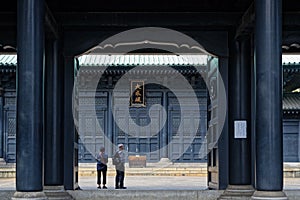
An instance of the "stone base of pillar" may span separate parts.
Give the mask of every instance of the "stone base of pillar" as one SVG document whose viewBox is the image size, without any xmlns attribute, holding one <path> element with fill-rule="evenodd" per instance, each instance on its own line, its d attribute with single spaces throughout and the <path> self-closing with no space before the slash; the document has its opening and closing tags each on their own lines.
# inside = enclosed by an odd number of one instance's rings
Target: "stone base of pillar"
<svg viewBox="0 0 300 200">
<path fill-rule="evenodd" d="M 64 186 L 62 185 L 58 185 L 54 186 L 44 186 L 43 188 L 44 192 L 57 192 L 64 191 Z"/>
<path fill-rule="evenodd" d="M 44 191 L 46 195 L 48 198 L 48 200 L 73 200 L 73 198 L 69 193 L 64 190 L 64 186 L 44 186 Z"/>
<path fill-rule="evenodd" d="M 252 197 L 250 198 L 253 200 L 286 200 L 288 199 L 284 192 L 280 191 L 255 191 Z"/>
<path fill-rule="evenodd" d="M 229 185 L 224 192 L 218 199 L 219 200 L 226 200 L 230 199 L 243 200 L 249 200 L 253 194 L 255 190 L 254 189 L 252 186 L 253 185 Z"/>
<path fill-rule="evenodd" d="M 44 192 L 43 191 L 39 192 L 17 192 L 19 191 L 15 192 L 12 198 L 12 200 L 48 200 L 48 199 Z"/>
</svg>

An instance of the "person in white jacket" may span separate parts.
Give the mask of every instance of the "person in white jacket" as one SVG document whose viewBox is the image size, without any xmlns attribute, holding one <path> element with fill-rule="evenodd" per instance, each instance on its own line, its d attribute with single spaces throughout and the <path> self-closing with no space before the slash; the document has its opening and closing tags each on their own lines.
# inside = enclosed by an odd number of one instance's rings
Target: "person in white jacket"
<svg viewBox="0 0 300 200">
<path fill-rule="evenodd" d="M 124 146 L 123 144 L 119 144 L 118 147 L 119 150 L 115 153 L 114 158 L 119 161 L 116 163 L 115 164 L 116 171 L 115 184 L 115 188 L 118 189 L 126 189 L 126 187 L 124 187 L 124 183 L 125 167 L 125 157 Z"/>
</svg>

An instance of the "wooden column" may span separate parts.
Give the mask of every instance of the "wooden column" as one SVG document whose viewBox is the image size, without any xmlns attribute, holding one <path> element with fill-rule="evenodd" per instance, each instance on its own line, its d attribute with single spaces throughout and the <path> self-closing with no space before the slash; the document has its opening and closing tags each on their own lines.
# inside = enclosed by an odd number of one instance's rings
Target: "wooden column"
<svg viewBox="0 0 300 200">
<path fill-rule="evenodd" d="M 59 49 L 58 40 L 48 39 L 46 43 L 46 54 L 45 83 L 45 120 L 44 124 L 45 129 L 44 144 L 45 147 L 44 152 L 45 157 L 44 168 L 45 181 L 44 184 L 48 186 L 63 185 L 63 149 L 61 123 L 60 124 L 61 119 L 60 112 L 61 114 L 60 103 L 61 105 L 60 97 L 61 95 L 59 91 L 61 89 L 59 81 Z"/>
<path fill-rule="evenodd" d="M 23 0 L 18 2 L 17 13 L 17 53 L 18 57 L 17 80 L 17 113 L 16 136 L 16 192 L 13 199 L 18 199 L 23 197 L 32 198 L 45 199 L 44 193 L 42 192 L 43 188 L 43 97 L 43 75 L 44 41 L 44 0 Z M 33 192 L 26 195 L 24 195 L 24 192 Z"/>
<path fill-rule="evenodd" d="M 254 193 L 252 199 L 287 199 L 282 191 L 283 187 L 283 145 L 282 122 L 282 66 L 281 62 L 282 20 L 282 0 L 275 1 L 271 0 L 259 0 L 255 2 L 255 11 L 256 15 L 255 24 L 255 36 L 256 92 L 256 187 L 258 191 Z"/>
<path fill-rule="evenodd" d="M 64 75 L 64 117 L 63 121 L 64 127 L 64 180 L 64 186 L 66 190 L 75 190 L 78 186 L 78 138 L 75 132 L 75 129 L 73 115 L 73 107 L 72 96 L 74 81 L 74 66 L 75 64 L 73 55 L 65 58 Z"/>
</svg>

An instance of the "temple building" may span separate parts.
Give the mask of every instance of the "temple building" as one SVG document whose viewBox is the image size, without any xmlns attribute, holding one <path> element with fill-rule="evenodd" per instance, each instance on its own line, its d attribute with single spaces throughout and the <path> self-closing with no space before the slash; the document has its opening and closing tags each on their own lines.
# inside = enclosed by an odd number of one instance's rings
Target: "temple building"
<svg viewBox="0 0 300 200">
<path fill-rule="evenodd" d="M 178 56 L 166 55 L 150 55 L 140 54 L 114 57 L 107 55 L 84 55 L 78 58 L 77 72 L 80 68 L 83 75 L 79 76 L 78 83 L 81 83 L 81 92 L 79 92 L 78 127 L 79 138 L 78 157 L 78 162 L 95 162 L 95 156 L 101 146 L 107 146 L 110 158 L 115 149 L 112 145 L 105 144 L 106 136 L 113 144 L 124 143 L 130 155 L 147 155 L 148 162 L 157 162 L 166 157 L 173 162 L 207 162 L 207 144 L 206 139 L 207 125 L 207 89 L 201 73 L 204 74 L 207 69 L 206 56 L 179 62 Z M 144 70 L 145 76 L 150 76 L 146 73 L 154 73 L 163 77 L 172 72 L 165 70 L 153 70 L 159 66 L 169 66 L 185 76 L 197 93 L 200 111 L 200 124 L 195 135 L 184 136 L 187 144 L 183 142 L 184 135 L 179 135 L 174 138 L 172 134 L 176 135 L 180 117 L 180 106 L 173 93 L 168 89 L 152 85 L 146 84 L 144 90 L 144 96 L 147 106 L 130 108 L 131 116 L 136 124 L 147 123 L 149 108 L 155 104 L 160 104 L 168 111 L 166 127 L 153 137 L 134 137 L 121 131 L 115 122 L 124 119 L 121 113 L 116 113 L 113 120 L 110 105 L 113 90 L 121 76 L 137 66 L 148 66 L 149 70 Z M 283 85 L 283 132 L 284 162 L 299 162 L 300 158 L 299 149 L 300 123 L 300 92 L 296 90 L 300 87 L 300 55 L 283 55 L 283 61 L 282 65 L 284 74 Z M 5 162 L 14 164 L 16 156 L 16 77 L 17 55 L 13 54 L 0 55 L 1 77 L 1 122 L 1 155 Z M 86 91 L 89 86 L 87 81 L 92 82 L 93 76 L 98 73 L 104 74 L 99 82 L 94 100 L 94 91 Z M 155 150 L 167 145 L 172 140 L 178 140 L 170 146 L 169 151 L 161 152 Z M 185 147 L 179 158 L 174 154 Z M 201 72 L 195 71 L 194 65 L 202 67 Z M 97 118 L 91 117 L 93 109 L 97 114 Z M 128 98 L 128 94 L 126 94 L 117 98 Z M 161 116 L 157 116 L 157 122 L 161 121 Z M 154 56 L 158 58 L 157 62 L 154 61 Z M 190 94 L 182 93 L 183 97 Z M 141 74 L 143 69 L 136 72 Z M 114 110 L 121 110 L 120 106 Z M 105 130 L 99 129 L 101 125 Z M 187 113 L 193 110 L 186 110 Z"/>
</svg>

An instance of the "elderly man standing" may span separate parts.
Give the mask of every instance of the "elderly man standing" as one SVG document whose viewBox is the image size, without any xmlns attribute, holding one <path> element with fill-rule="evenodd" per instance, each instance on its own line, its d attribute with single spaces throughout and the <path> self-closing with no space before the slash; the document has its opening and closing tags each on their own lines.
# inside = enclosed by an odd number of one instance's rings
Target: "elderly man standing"
<svg viewBox="0 0 300 200">
<path fill-rule="evenodd" d="M 126 187 L 124 187 L 124 183 L 125 167 L 125 157 L 124 146 L 123 144 L 119 144 L 118 146 L 118 150 L 115 154 L 114 156 L 116 172 L 115 184 L 115 188 L 118 189 L 126 189 Z"/>
</svg>

